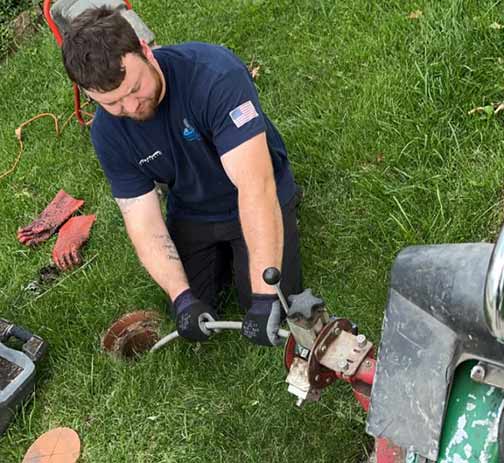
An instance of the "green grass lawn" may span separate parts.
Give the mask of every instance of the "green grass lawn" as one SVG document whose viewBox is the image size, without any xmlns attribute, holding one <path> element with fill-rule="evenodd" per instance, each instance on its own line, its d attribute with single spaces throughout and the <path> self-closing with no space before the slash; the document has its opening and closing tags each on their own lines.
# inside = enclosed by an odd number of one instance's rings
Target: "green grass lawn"
<svg viewBox="0 0 504 463">
<path fill-rule="evenodd" d="M 494 24 L 504 24 L 504 6 L 495 0 L 465 1 L 352 0 L 191 0 L 184 2 L 159 2 L 143 0 L 134 5 L 162 45 L 192 40 L 225 44 L 246 61 L 261 64 L 258 86 L 264 109 L 283 133 L 297 180 L 306 195 L 300 211 L 305 284 L 325 299 L 331 312 L 358 322 L 361 331 L 377 343 L 386 299 L 389 269 L 397 252 L 409 244 L 492 241 L 502 221 L 502 180 L 504 176 L 502 116 L 467 115 L 473 107 L 504 101 L 504 30 Z M 75 427 L 83 442 L 82 462 L 282 462 L 287 461 L 360 462 L 371 440 L 364 433 L 365 418 L 344 383 L 325 390 L 321 402 L 297 409 L 286 388 L 281 349 L 254 348 L 235 332 L 221 334 L 202 346 L 178 341 L 159 352 L 130 364 L 114 361 L 100 352 L 99 339 L 105 328 L 122 313 L 139 308 L 152 308 L 164 313 L 165 298 L 139 264 L 128 241 L 121 218 L 93 152 L 87 131 L 73 122 L 57 140 L 50 119 L 35 122 L 24 133 L 26 149 L 16 173 L 0 181 L 0 315 L 34 330 L 50 343 L 50 352 L 40 367 L 35 400 L 20 413 L 0 442 L 0 463 L 18 463 L 35 437 L 55 426 Z M 18 149 L 14 131 L 19 124 L 40 112 L 51 111 L 62 117 L 72 111 L 72 93 L 51 34 L 46 30 L 0 65 L 0 173 L 10 168 Z M 90 263 L 38 298 L 24 289 L 49 262 L 54 238 L 34 251 L 21 246 L 15 239 L 16 227 L 29 223 L 61 188 L 86 202 L 84 213 L 97 213 L 97 221 L 84 254 Z M 230 320 L 240 317 L 236 304 L 231 303 L 226 312 Z M 417 19 L 408 18 L 411 11 L 422 11 Z M 166 333 L 174 327 L 167 321 L 163 328 Z"/>
</svg>

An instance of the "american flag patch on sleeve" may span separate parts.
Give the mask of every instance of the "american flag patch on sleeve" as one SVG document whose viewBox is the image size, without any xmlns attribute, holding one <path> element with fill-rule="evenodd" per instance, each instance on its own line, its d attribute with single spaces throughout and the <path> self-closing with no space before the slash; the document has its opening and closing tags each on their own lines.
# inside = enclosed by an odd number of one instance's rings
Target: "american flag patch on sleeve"
<svg viewBox="0 0 504 463">
<path fill-rule="evenodd" d="M 238 129 L 245 124 L 258 116 L 258 114 L 252 102 L 250 100 L 230 111 L 229 115 Z"/>
</svg>

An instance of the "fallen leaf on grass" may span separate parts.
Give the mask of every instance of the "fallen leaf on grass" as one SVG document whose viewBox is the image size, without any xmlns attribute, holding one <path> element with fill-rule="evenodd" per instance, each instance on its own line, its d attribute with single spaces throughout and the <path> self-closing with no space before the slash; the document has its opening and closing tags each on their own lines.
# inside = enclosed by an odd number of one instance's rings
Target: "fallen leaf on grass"
<svg viewBox="0 0 504 463">
<path fill-rule="evenodd" d="M 28 198 L 33 198 L 33 196 L 29 191 L 22 189 L 24 190 L 22 190 L 18 192 L 14 193 L 15 198 L 25 197 Z"/>
<path fill-rule="evenodd" d="M 493 103 L 485 106 L 477 107 L 474 108 L 469 111 L 468 110 L 468 115 L 473 115 L 471 114 L 479 113 L 479 114 L 483 113 L 489 116 L 495 115 L 502 111 L 504 111 L 504 103 L 500 102 L 502 103 Z"/>
<path fill-rule="evenodd" d="M 414 20 L 418 19 L 423 16 L 423 12 L 420 10 L 414 10 L 416 11 L 412 11 L 408 16 L 408 18 Z"/>
<path fill-rule="evenodd" d="M 485 114 L 490 116 L 494 114 L 494 106 L 492 105 L 485 105 L 487 106 L 478 107 L 474 108 L 469 111 L 468 110 L 468 115 L 471 115 L 477 113 L 485 113 Z"/>
<path fill-rule="evenodd" d="M 385 158 L 383 153 L 378 153 L 376 156 L 376 162 L 379 163 L 383 162 Z"/>
<path fill-rule="evenodd" d="M 490 28 L 496 30 L 500 30 L 504 28 L 504 26 L 496 22 L 495 22 L 490 25 Z"/>
<path fill-rule="evenodd" d="M 249 73 L 250 73 L 252 78 L 255 80 L 260 76 L 260 65 L 254 65 L 254 63 L 252 61 L 248 66 Z"/>
</svg>

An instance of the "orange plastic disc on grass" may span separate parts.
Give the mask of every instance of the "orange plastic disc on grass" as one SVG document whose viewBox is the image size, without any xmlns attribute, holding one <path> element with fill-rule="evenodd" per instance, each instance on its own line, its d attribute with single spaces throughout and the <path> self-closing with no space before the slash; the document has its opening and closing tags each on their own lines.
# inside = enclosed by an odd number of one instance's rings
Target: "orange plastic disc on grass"
<svg viewBox="0 0 504 463">
<path fill-rule="evenodd" d="M 76 463 L 80 455 L 80 440 L 78 434 L 73 430 L 69 428 L 61 427 L 49 431 L 40 436 L 31 446 L 23 459 L 22 463 Z"/>
</svg>

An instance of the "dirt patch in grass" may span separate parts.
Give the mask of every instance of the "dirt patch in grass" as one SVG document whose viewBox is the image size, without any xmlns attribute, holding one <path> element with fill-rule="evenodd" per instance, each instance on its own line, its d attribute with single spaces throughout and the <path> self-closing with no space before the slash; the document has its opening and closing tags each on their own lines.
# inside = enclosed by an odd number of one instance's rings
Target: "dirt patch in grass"
<svg viewBox="0 0 504 463">
<path fill-rule="evenodd" d="M 1 13 L 2 18 L 0 21 L 0 63 L 10 54 L 15 52 L 20 46 L 34 36 L 34 35 L 42 26 L 44 22 L 44 18 L 41 5 L 32 5 L 20 4 L 9 11 L 11 16 Z M 6 10 L 3 6 L 4 0 L 0 0 L 1 10 Z M 26 9 L 19 11 L 24 7 Z"/>
</svg>

